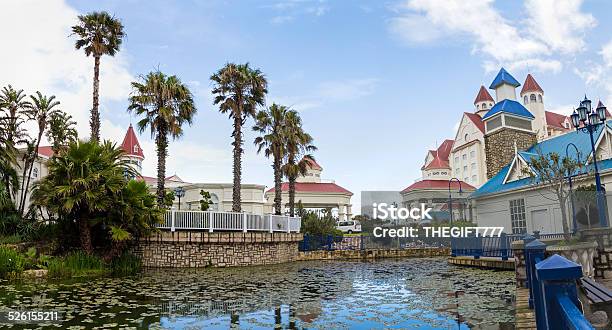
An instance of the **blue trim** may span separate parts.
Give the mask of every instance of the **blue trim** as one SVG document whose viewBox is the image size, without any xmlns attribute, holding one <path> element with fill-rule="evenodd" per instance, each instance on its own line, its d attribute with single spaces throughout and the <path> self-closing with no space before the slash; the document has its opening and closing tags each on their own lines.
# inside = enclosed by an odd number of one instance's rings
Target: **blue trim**
<svg viewBox="0 0 612 330">
<path fill-rule="evenodd" d="M 487 112 L 483 118 L 485 120 L 499 113 L 507 113 L 526 118 L 531 119 L 535 118 L 533 114 L 517 101 L 505 99 L 496 104 Z"/>
<path fill-rule="evenodd" d="M 501 85 L 505 83 L 515 87 L 517 87 L 521 85 L 515 78 L 502 67 L 497 75 L 489 87 L 489 89 L 494 89 Z"/>
</svg>

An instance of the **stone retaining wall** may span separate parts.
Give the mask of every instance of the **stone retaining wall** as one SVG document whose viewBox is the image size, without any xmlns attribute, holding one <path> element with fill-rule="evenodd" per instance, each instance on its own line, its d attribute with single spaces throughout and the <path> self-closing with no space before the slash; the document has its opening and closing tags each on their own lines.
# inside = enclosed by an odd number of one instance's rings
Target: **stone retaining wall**
<svg viewBox="0 0 612 330">
<path fill-rule="evenodd" d="M 411 257 L 415 258 L 426 257 L 450 256 L 450 248 L 444 247 L 439 248 L 419 248 L 397 249 L 383 249 L 361 250 L 346 250 L 324 251 L 317 251 L 299 252 L 297 260 L 305 261 L 308 260 L 331 260 L 354 259 L 367 259 L 390 258 L 394 258 Z"/>
<path fill-rule="evenodd" d="M 175 232 L 163 231 L 137 243 L 133 248 L 133 253 L 142 258 L 143 266 L 148 267 L 161 267 L 184 268 L 248 266 L 254 265 L 277 264 L 296 260 L 298 256 L 298 242 L 304 238 L 300 233 L 252 233 L 232 232 L 218 233 L 179 231 Z"/>
</svg>

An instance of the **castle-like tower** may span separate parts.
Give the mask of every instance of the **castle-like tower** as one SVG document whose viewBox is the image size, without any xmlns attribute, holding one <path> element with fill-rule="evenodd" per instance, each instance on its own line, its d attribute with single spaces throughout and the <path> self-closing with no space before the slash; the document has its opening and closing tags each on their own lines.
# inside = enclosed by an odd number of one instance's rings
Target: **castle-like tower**
<svg viewBox="0 0 612 330">
<path fill-rule="evenodd" d="M 537 142 L 536 131 L 534 123 L 536 118 L 528 109 L 516 101 L 516 88 L 521 84 L 502 67 L 489 88 L 495 90 L 497 102 L 482 118 L 485 125 L 485 136 L 484 134 L 487 178 L 490 178 L 494 176 L 513 159 L 516 149 L 521 150 L 525 150 Z"/>
<path fill-rule="evenodd" d="M 128 129 L 124 138 L 121 146 L 125 153 L 124 157 L 133 167 L 138 173 L 142 173 L 142 163 L 145 157 L 142 149 L 137 138 L 133 128 L 131 124 Z"/>
<path fill-rule="evenodd" d="M 481 85 L 478 93 L 474 102 L 475 110 L 476 114 L 478 114 L 482 118 L 493 106 L 495 102 L 493 98 L 483 85 Z"/>
<path fill-rule="evenodd" d="M 534 115 L 533 128 L 534 131 L 537 135 L 539 141 L 548 137 L 546 116 L 543 99 L 543 95 L 544 93 L 542 89 L 530 73 L 528 74 L 521 90 L 520 95 L 523 101 L 524 106 Z"/>
</svg>

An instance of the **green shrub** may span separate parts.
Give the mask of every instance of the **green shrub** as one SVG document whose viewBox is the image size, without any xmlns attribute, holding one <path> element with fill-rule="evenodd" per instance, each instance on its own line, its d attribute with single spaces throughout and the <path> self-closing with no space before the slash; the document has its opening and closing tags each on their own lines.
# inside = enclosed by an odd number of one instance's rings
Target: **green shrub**
<svg viewBox="0 0 612 330">
<path fill-rule="evenodd" d="M 63 259 L 59 258 L 53 258 L 48 261 L 47 267 L 48 271 L 48 278 L 68 278 L 72 277 L 72 269 L 65 266 Z"/>
<path fill-rule="evenodd" d="M 11 248 L 4 246 L 0 246 L 0 277 L 3 278 L 14 276 L 20 273 L 24 270 L 25 258 L 15 250 Z"/>
<path fill-rule="evenodd" d="M 142 269 L 142 263 L 140 259 L 136 256 L 130 253 L 125 252 L 120 256 L 116 258 L 111 261 L 111 270 L 113 275 L 118 276 L 128 276 L 137 274 Z"/>
<path fill-rule="evenodd" d="M 54 259 L 48 263 L 49 277 L 60 278 L 75 276 L 91 276 L 100 275 L 106 272 L 106 268 L 102 259 L 94 255 L 87 254 L 81 251 L 76 251 L 62 258 L 58 258 Z"/>
<path fill-rule="evenodd" d="M 17 234 L 13 234 L 13 235 L 4 236 L 0 236 L 0 244 L 15 244 L 20 243 L 23 241 L 21 235 Z"/>
</svg>

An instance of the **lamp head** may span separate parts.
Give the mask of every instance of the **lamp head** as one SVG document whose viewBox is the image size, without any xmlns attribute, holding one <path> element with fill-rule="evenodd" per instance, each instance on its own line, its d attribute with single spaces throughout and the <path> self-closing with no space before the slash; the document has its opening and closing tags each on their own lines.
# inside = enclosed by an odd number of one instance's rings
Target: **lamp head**
<svg viewBox="0 0 612 330">
<path fill-rule="evenodd" d="M 572 125 L 576 128 L 578 128 L 580 125 L 580 118 L 578 113 L 574 110 L 571 116 Z"/>
<path fill-rule="evenodd" d="M 598 114 L 594 111 L 589 113 L 589 122 L 591 125 L 595 125 L 599 123 L 600 122 Z"/>
<path fill-rule="evenodd" d="M 578 114 L 581 121 L 584 122 L 588 119 L 588 112 L 586 107 L 581 103 L 581 104 L 577 109 Z"/>
<path fill-rule="evenodd" d="M 601 104 L 600 102 L 600 106 L 597 107 L 596 112 L 598 116 L 600 121 L 603 122 L 606 120 L 606 107 Z"/>
<path fill-rule="evenodd" d="M 591 111 L 591 100 L 588 99 L 585 94 L 584 100 L 582 101 L 581 102 L 581 106 L 584 106 L 587 110 L 588 113 L 592 112 Z"/>
</svg>

